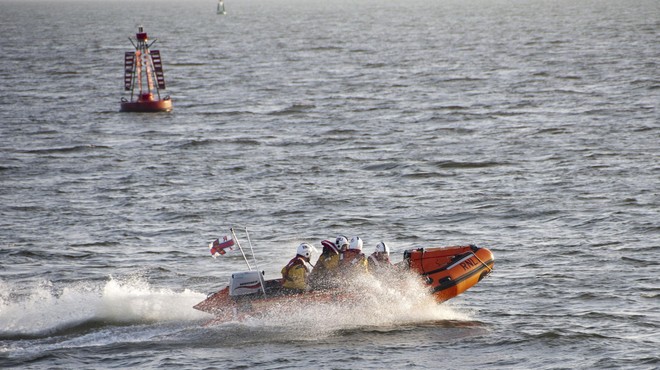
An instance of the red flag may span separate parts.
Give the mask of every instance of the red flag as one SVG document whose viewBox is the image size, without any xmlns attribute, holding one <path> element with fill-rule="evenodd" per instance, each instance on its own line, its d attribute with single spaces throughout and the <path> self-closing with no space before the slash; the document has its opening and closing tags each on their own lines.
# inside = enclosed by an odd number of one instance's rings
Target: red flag
<svg viewBox="0 0 660 370">
<path fill-rule="evenodd" d="M 234 240 L 228 236 L 224 236 L 221 242 L 218 238 L 209 245 L 211 255 L 215 258 L 220 255 L 224 255 L 228 251 L 233 250 L 232 246 L 234 245 Z"/>
</svg>

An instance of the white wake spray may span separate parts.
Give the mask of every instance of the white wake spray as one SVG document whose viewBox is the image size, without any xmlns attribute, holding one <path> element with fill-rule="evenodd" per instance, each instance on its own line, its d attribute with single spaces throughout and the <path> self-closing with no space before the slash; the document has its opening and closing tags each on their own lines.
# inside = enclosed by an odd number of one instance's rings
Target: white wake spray
<svg viewBox="0 0 660 370">
<path fill-rule="evenodd" d="M 419 276 L 412 274 L 407 275 L 399 272 L 388 276 L 375 277 L 368 274 L 344 280 L 344 288 L 350 293 L 346 298 L 328 302 L 307 303 L 302 304 L 294 299 L 275 307 L 264 314 L 244 321 L 245 325 L 259 327 L 269 326 L 274 327 L 287 327 L 291 329 L 304 329 L 307 334 L 313 336 L 317 335 L 324 336 L 328 333 L 343 330 L 370 327 L 378 327 L 382 328 L 442 321 L 471 321 L 469 312 L 456 308 L 450 304 L 439 304 L 420 281 Z"/>
<path fill-rule="evenodd" d="M 101 283 L 96 282 L 76 283 L 57 290 L 48 282 L 27 290 L 27 294 L 17 295 L 8 283 L 0 281 L 0 336 L 37 336 L 50 334 L 87 324 L 102 325 L 120 325 L 144 323 L 199 320 L 209 316 L 191 308 L 195 304 L 204 299 L 206 295 L 188 290 L 177 292 L 169 289 L 152 287 L 143 278 L 136 277 L 121 280 L 113 278 Z"/>
</svg>

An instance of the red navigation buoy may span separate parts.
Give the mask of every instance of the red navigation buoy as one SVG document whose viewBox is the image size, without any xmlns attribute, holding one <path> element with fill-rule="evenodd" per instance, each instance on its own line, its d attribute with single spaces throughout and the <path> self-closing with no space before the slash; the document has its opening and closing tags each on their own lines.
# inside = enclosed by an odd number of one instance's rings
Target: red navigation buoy
<svg viewBox="0 0 660 370">
<path fill-rule="evenodd" d="M 125 52 L 125 58 L 124 91 L 130 91 L 130 101 L 123 97 L 121 100 L 121 112 L 167 112 L 172 110 L 172 102 L 169 95 L 161 99 L 160 90 L 165 90 L 165 82 L 161 58 L 159 50 L 152 50 L 148 49 L 157 41 L 155 40 L 149 42 L 148 37 L 142 26 L 139 26 L 135 39 L 129 38 L 136 51 Z"/>
</svg>

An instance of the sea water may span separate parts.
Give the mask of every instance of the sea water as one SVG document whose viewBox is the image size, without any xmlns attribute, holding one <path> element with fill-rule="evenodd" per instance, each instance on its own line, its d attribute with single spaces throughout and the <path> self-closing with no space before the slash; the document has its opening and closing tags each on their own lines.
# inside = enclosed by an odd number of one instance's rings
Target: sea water
<svg viewBox="0 0 660 370">
<path fill-rule="evenodd" d="M 4 368 L 466 368 L 659 368 L 660 335 L 660 198 L 660 93 L 658 37 L 660 5 L 657 1 L 423 0 L 402 1 L 227 0 L 227 15 L 216 16 L 214 1 L 0 1 L 0 9 L 0 365 Z M 372 280 L 359 282 L 366 304 L 292 305 L 246 321 L 204 326 L 212 317 L 191 307 L 228 283 L 230 273 L 248 269 L 239 251 L 211 259 L 207 245 L 234 226 L 251 263 L 274 279 L 302 241 L 317 245 L 340 234 L 361 236 L 369 255 L 381 240 L 389 244 L 395 263 L 408 248 L 474 244 L 492 249 L 496 259 L 494 273 L 461 296 L 438 306 L 413 282 L 402 291 Z M 174 111 L 169 114 L 119 114 L 123 85 L 123 56 L 140 24 L 160 51 Z"/>
</svg>

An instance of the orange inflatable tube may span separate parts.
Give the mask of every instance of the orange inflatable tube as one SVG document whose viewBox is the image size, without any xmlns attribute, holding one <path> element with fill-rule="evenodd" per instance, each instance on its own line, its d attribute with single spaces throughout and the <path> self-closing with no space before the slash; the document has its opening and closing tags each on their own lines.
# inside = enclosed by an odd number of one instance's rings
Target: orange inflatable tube
<svg viewBox="0 0 660 370">
<path fill-rule="evenodd" d="M 438 302 L 442 302 L 457 296 L 476 284 L 491 272 L 494 264 L 494 257 L 491 251 L 485 248 L 480 248 L 473 245 L 435 248 L 423 248 L 407 250 L 404 254 L 404 266 L 407 262 L 408 267 L 422 276 L 430 287 L 432 293 Z"/>
</svg>

